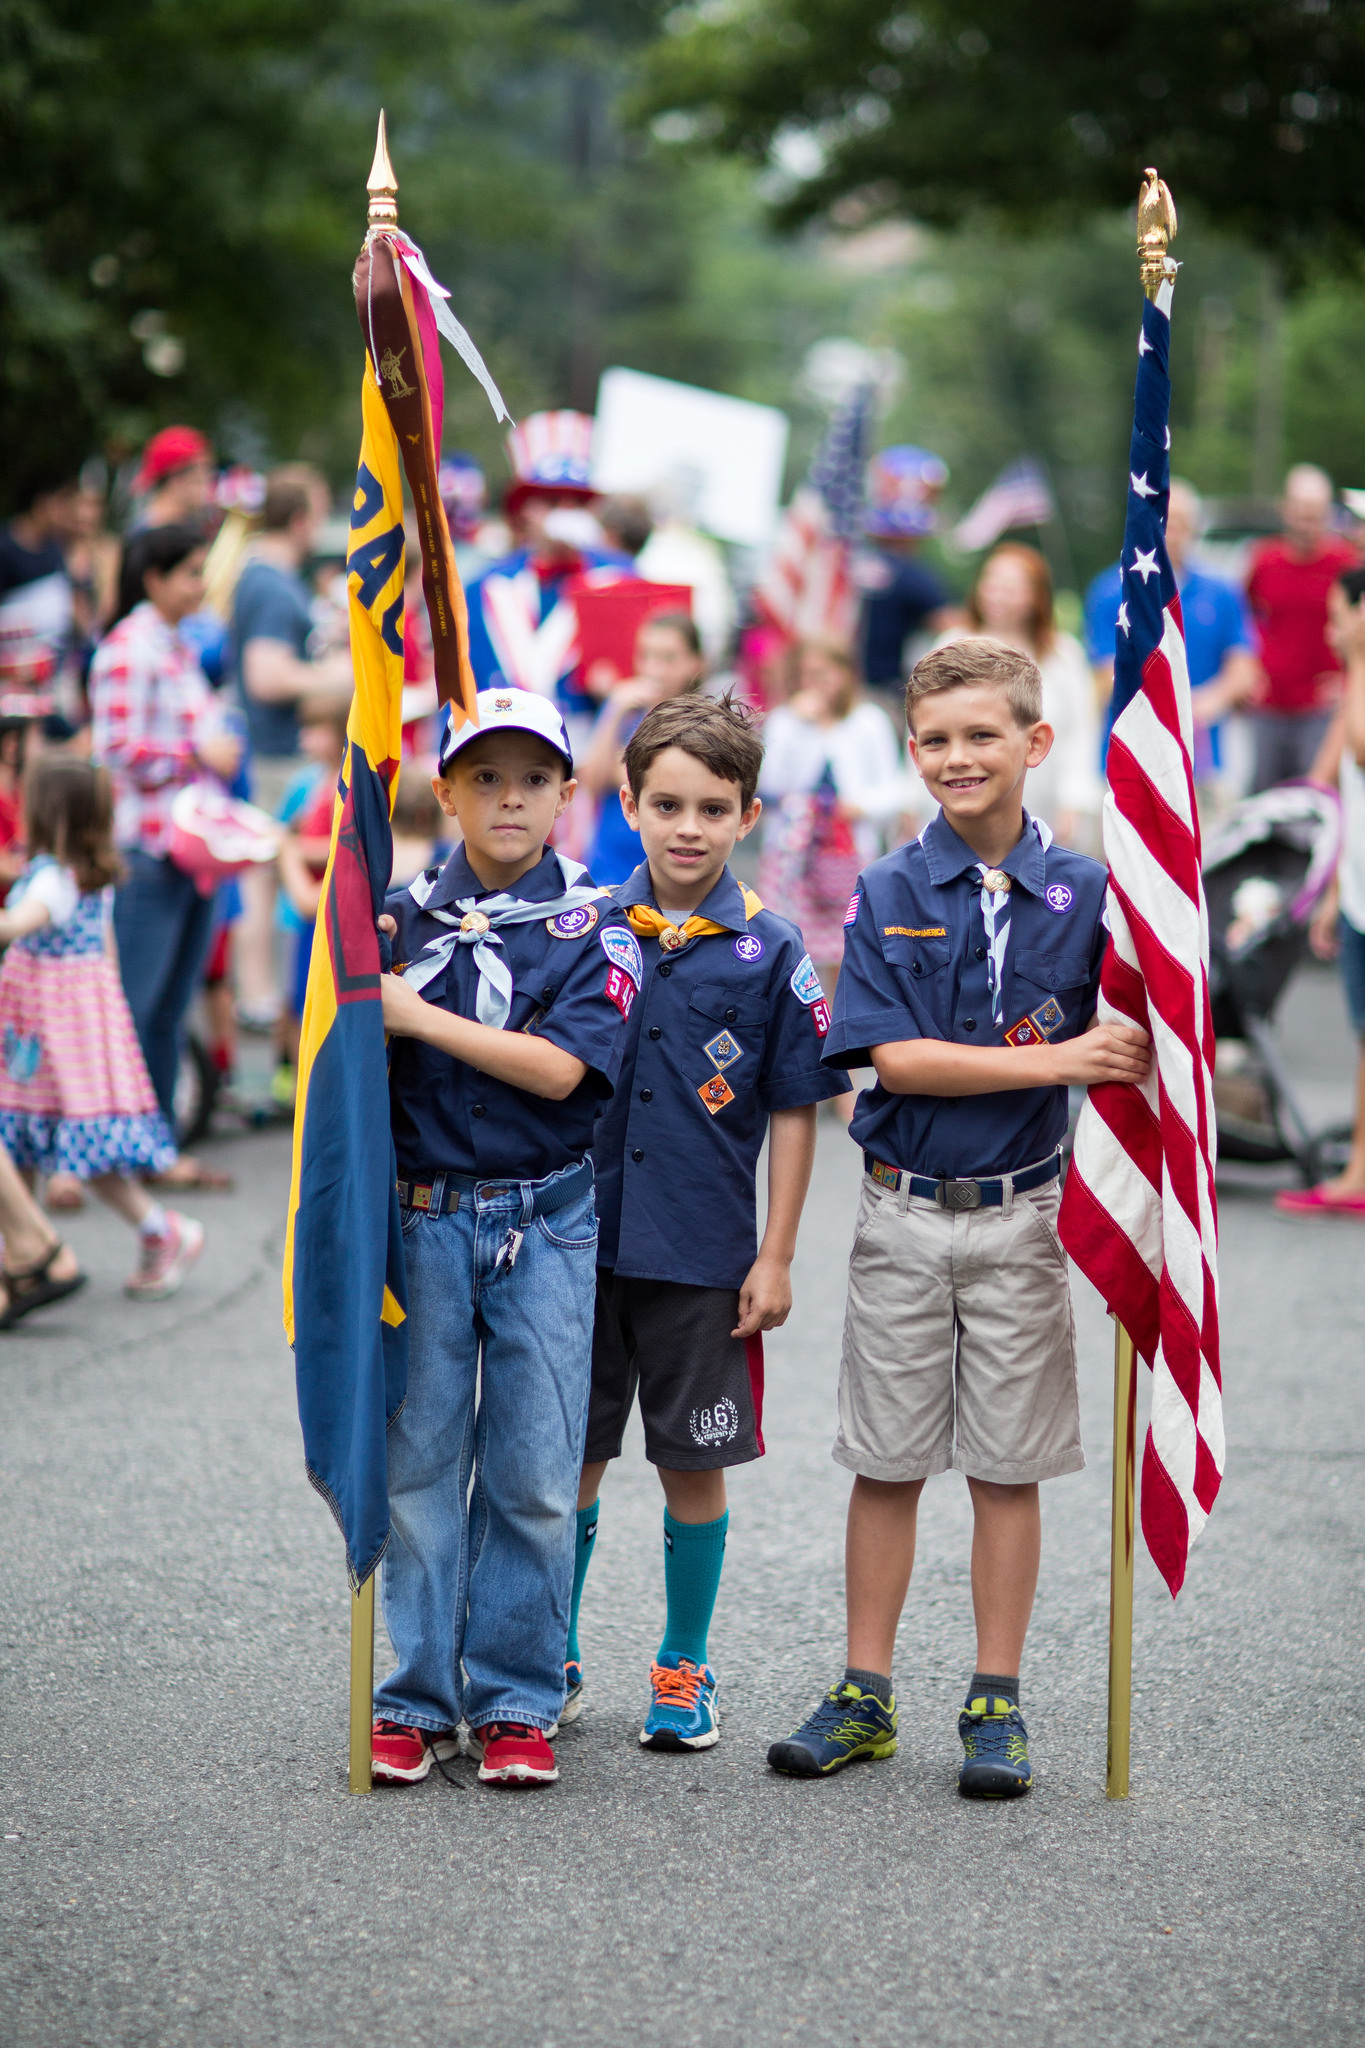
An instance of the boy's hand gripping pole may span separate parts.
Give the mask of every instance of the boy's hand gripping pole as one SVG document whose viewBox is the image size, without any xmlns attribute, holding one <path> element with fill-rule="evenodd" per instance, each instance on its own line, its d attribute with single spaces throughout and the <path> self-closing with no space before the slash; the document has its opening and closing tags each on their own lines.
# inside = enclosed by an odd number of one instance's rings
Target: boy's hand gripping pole
<svg viewBox="0 0 1365 2048">
<path fill-rule="evenodd" d="M 1112 1486 L 1111 1585 L 1108 1705 L 1107 1795 L 1111 1800 L 1129 1797 L 1135 1518 L 1136 1356 L 1133 1338 L 1115 1317 L 1115 1377 Z"/>
<path fill-rule="evenodd" d="M 374 1604 L 376 1573 L 372 1572 L 358 1593 L 353 1593 L 351 1603 L 349 1747 L 349 1792 L 368 1794 L 372 1788 L 372 1757 L 371 1740 L 373 1705 L 374 1637 Z"/>
</svg>

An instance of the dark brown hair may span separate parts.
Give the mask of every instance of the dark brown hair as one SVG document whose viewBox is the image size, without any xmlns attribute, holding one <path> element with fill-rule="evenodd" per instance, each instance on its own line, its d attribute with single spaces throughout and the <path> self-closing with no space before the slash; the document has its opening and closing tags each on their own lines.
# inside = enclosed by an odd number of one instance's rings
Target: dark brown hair
<svg viewBox="0 0 1365 2048">
<path fill-rule="evenodd" d="M 1005 690 L 1013 717 L 1022 728 L 1036 724 L 1042 716 L 1042 678 L 1034 661 L 1023 651 L 983 637 L 968 637 L 948 643 L 928 653 L 914 666 L 906 686 L 906 720 L 913 734 L 915 708 L 926 696 L 957 688 L 985 685 Z"/>
<path fill-rule="evenodd" d="M 727 694 L 719 699 L 690 695 L 668 700 L 646 714 L 625 750 L 626 775 L 633 796 L 638 803 L 650 767 L 661 752 L 675 746 L 699 761 L 718 778 L 738 785 L 745 809 L 753 800 L 763 759 L 763 747 L 747 711 Z"/>
<path fill-rule="evenodd" d="M 992 549 L 979 571 L 967 601 L 967 613 L 972 626 L 979 631 L 985 626 L 979 600 L 980 584 L 993 563 L 1001 559 L 1013 560 L 1023 567 L 1031 585 L 1032 603 L 1026 628 L 1038 655 L 1051 652 L 1056 636 L 1052 577 L 1046 558 L 1037 550 L 1022 543 L 1006 542 Z"/>
<path fill-rule="evenodd" d="M 25 779 L 25 824 L 29 855 L 45 853 L 71 869 L 82 892 L 97 890 L 121 879 L 125 868 L 112 842 L 113 806 L 111 786 L 106 770 L 67 754 L 39 755 L 28 767 Z"/>
<path fill-rule="evenodd" d="M 279 466 L 268 475 L 261 519 L 262 529 L 268 533 L 285 531 L 296 516 L 310 509 L 316 497 L 327 491 L 326 481 L 319 470 L 308 464 L 293 463 Z"/>
</svg>

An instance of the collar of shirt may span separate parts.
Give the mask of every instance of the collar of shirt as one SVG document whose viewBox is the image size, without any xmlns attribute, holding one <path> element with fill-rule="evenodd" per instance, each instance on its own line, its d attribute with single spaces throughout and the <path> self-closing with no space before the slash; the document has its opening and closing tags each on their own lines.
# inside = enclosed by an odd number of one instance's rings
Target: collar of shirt
<svg viewBox="0 0 1365 2048">
<path fill-rule="evenodd" d="M 738 934 L 745 934 L 749 928 L 744 901 L 744 890 L 727 866 L 709 894 L 689 915 L 704 917 Z M 650 877 L 648 862 L 642 862 L 626 882 L 611 893 L 624 910 L 635 904 L 646 904 L 659 908 Z"/>
<path fill-rule="evenodd" d="M 464 847 L 460 844 L 448 857 L 436 881 L 420 907 L 427 912 L 446 909 L 458 900 L 472 896 L 478 898 L 503 893 L 502 887 L 489 888 L 477 876 L 470 865 Z M 529 902 L 554 899 L 563 894 L 566 884 L 557 854 L 547 845 L 538 864 L 520 877 L 506 892 Z"/>
<path fill-rule="evenodd" d="M 930 881 L 941 886 L 966 873 L 974 873 L 981 867 L 981 858 L 954 832 L 940 809 L 918 837 L 924 850 Z M 1041 899 L 1046 889 L 1046 847 L 1051 841 L 1050 830 L 1024 810 L 1024 831 L 1007 856 L 997 865 L 1032 895 Z"/>
</svg>

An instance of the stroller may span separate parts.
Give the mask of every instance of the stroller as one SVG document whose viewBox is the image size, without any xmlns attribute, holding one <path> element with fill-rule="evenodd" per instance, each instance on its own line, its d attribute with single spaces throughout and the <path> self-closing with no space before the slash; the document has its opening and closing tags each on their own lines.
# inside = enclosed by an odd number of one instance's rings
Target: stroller
<svg viewBox="0 0 1365 2048">
<path fill-rule="evenodd" d="M 1304 782 L 1291 782 L 1241 801 L 1208 836 L 1202 864 L 1210 927 L 1210 991 L 1217 1050 L 1214 1091 L 1220 1157 L 1262 1163 L 1295 1162 L 1306 1186 L 1318 1182 L 1343 1162 L 1351 1131 L 1347 1125 L 1314 1132 L 1296 1098 L 1270 1027 L 1276 1006 L 1306 952 L 1309 922 L 1335 871 L 1340 843 L 1340 813 L 1335 791 Z"/>
</svg>

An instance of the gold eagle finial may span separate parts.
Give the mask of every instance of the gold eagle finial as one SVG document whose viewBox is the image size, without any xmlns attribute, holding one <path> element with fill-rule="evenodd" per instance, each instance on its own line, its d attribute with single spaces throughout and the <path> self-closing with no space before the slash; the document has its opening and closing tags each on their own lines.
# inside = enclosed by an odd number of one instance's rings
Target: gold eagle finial
<svg viewBox="0 0 1365 2048">
<path fill-rule="evenodd" d="M 1167 254 L 1168 244 L 1177 232 L 1176 210 L 1169 190 L 1154 168 L 1149 167 L 1144 171 L 1145 183 L 1139 197 L 1137 213 L 1137 249 L 1144 292 L 1149 299 L 1155 299 L 1161 283 L 1174 274 L 1176 266 Z"/>
</svg>

